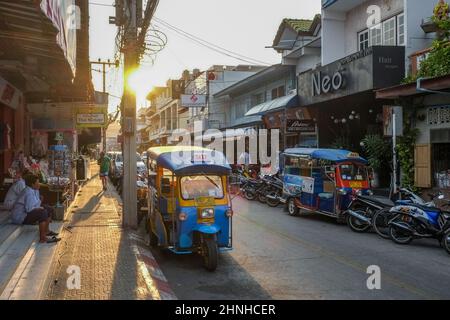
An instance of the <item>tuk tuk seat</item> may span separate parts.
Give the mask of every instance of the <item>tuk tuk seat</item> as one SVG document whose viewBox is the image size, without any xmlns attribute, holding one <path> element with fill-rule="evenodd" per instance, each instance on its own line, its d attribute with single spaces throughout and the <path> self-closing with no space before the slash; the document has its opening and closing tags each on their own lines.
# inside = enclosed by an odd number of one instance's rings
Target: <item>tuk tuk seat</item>
<svg viewBox="0 0 450 320">
<path fill-rule="evenodd" d="M 319 198 L 324 199 L 331 199 L 335 196 L 334 195 L 333 193 L 319 193 L 318 196 Z"/>
</svg>

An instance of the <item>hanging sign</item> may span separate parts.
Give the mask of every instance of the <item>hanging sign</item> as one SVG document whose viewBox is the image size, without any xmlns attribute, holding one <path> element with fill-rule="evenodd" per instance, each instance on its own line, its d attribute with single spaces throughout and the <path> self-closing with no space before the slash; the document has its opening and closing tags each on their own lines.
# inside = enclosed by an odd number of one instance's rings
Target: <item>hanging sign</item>
<svg viewBox="0 0 450 320">
<path fill-rule="evenodd" d="M 286 132 L 301 133 L 315 133 L 316 131 L 316 125 L 314 121 L 312 120 L 305 120 L 291 119 L 287 119 L 286 124 Z"/>
<path fill-rule="evenodd" d="M 76 115 L 76 124 L 77 128 L 92 128 L 105 127 L 107 123 L 108 116 L 107 115 L 107 107 L 86 107 L 84 108 L 78 108 Z"/>
</svg>

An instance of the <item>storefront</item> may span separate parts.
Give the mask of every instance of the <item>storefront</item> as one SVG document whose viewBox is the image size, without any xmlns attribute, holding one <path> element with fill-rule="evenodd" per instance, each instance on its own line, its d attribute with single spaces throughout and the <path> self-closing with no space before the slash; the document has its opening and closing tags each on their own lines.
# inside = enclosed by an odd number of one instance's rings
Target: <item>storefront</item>
<svg viewBox="0 0 450 320">
<path fill-rule="evenodd" d="M 292 111 L 295 115 L 297 111 L 307 110 L 310 115 L 307 120 L 316 120 L 317 128 L 317 140 L 320 147 L 346 148 L 357 151 L 360 149 L 360 142 L 367 133 L 382 134 L 383 122 L 382 111 L 383 101 L 375 99 L 375 90 L 381 88 L 398 84 L 404 79 L 405 61 L 405 47 L 375 46 L 361 51 L 327 65 L 303 73 L 298 76 L 298 86 L 299 106 Z M 302 125 L 308 128 L 308 123 Z"/>
<path fill-rule="evenodd" d="M 411 124 L 412 128 L 418 129 L 418 135 L 415 146 L 414 158 L 415 176 L 415 186 L 423 188 L 431 188 L 433 187 L 450 189 L 450 76 L 443 77 L 435 78 L 424 80 L 419 84 L 415 83 L 382 89 L 377 92 L 377 99 L 390 99 L 390 104 L 394 104 L 403 106 L 404 118 Z"/>
<path fill-rule="evenodd" d="M 287 108 L 279 111 L 267 113 L 264 117 L 264 122 L 267 129 L 280 129 L 280 148 L 283 150 L 287 148 L 300 147 L 318 147 L 318 130 L 315 109 L 307 108 L 300 108 Z"/>
</svg>

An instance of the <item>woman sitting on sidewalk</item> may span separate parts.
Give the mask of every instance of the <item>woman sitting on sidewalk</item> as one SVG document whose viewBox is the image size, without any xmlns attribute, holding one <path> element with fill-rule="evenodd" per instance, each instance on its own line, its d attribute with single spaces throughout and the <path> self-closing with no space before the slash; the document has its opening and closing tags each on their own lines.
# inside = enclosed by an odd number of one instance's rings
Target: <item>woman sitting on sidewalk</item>
<svg viewBox="0 0 450 320">
<path fill-rule="evenodd" d="M 41 198 L 39 192 L 39 177 L 32 174 L 25 175 L 26 188 L 14 205 L 12 211 L 12 219 L 15 224 L 33 225 L 39 222 L 40 243 L 52 243 L 57 242 L 62 239 L 55 237 L 59 234 L 49 230 L 49 224 L 51 221 L 51 216 L 54 210 L 54 209 L 46 205 L 41 205 Z M 53 238 L 46 238 L 51 237 Z"/>
</svg>

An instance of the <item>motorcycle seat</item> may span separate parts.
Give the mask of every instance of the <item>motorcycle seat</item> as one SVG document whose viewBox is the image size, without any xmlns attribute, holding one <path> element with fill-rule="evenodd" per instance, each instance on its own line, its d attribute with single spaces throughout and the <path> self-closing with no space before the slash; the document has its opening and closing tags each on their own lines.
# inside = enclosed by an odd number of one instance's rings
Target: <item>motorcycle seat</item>
<svg viewBox="0 0 450 320">
<path fill-rule="evenodd" d="M 424 205 L 416 204 L 412 204 L 412 206 L 413 206 L 428 212 L 433 212 L 440 213 L 443 211 L 440 209 L 435 207 L 431 207 Z"/>
<path fill-rule="evenodd" d="M 374 196 L 365 196 L 363 195 L 358 197 L 362 199 L 363 200 L 365 200 L 378 203 L 381 205 L 389 207 L 393 207 L 395 205 L 393 201 L 386 197 Z"/>
</svg>

